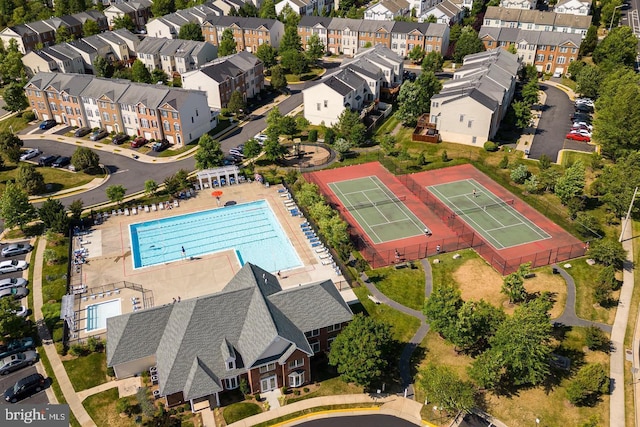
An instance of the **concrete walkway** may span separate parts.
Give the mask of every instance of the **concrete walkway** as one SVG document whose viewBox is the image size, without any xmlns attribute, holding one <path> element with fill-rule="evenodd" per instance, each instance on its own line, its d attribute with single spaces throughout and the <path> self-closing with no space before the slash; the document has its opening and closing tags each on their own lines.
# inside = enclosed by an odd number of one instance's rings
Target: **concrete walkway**
<svg viewBox="0 0 640 427">
<path fill-rule="evenodd" d="M 49 379 L 52 381 L 57 381 L 67 402 L 71 410 L 82 427 L 91 427 L 96 426 L 91 418 L 83 406 L 71 383 L 64 367 L 52 341 L 51 337 L 43 319 L 42 312 L 43 299 L 42 298 L 42 273 L 44 260 L 43 255 L 47 243 L 46 238 L 42 237 L 36 251 L 34 259 L 32 263 L 33 273 L 33 282 L 32 287 L 34 305 L 33 311 L 39 334 L 42 340 L 44 349 L 54 372 L 54 378 Z"/>
</svg>

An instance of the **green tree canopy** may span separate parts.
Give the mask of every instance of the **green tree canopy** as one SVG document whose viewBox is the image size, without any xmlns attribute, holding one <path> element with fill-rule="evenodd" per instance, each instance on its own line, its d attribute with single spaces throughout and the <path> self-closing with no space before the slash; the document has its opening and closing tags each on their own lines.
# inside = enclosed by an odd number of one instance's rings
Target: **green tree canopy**
<svg viewBox="0 0 640 427">
<path fill-rule="evenodd" d="M 259 45 L 255 53 L 256 57 L 262 61 L 265 69 L 269 69 L 277 64 L 277 52 L 275 48 L 269 44 L 264 43 Z"/>
<path fill-rule="evenodd" d="M 408 56 L 414 64 L 421 64 L 423 60 L 425 57 L 426 53 L 423 48 L 419 45 L 417 45 L 409 52 Z"/>
<path fill-rule="evenodd" d="M 599 68 L 594 66 L 586 65 L 581 69 L 576 77 L 577 88 L 577 92 L 584 96 L 595 99 L 598 97 L 599 91 L 603 76 Z"/>
<path fill-rule="evenodd" d="M 319 60 L 323 55 L 325 51 L 325 47 L 324 44 L 318 35 L 314 33 L 309 39 L 306 43 L 306 49 L 305 53 L 310 64 L 312 64 Z"/>
<path fill-rule="evenodd" d="M 86 20 L 84 24 L 83 25 L 83 32 L 82 30 L 83 37 L 87 37 L 101 33 L 100 32 L 100 28 L 97 22 L 93 20 Z"/>
<path fill-rule="evenodd" d="M 589 55 L 594 51 L 597 45 L 598 41 L 597 27 L 594 25 L 590 25 L 585 36 L 580 45 L 579 56 L 581 57 Z"/>
<path fill-rule="evenodd" d="M 423 311 L 427 321 L 432 329 L 447 339 L 455 336 L 458 319 L 458 313 L 464 302 L 461 297 L 460 291 L 450 285 L 442 285 L 435 288 L 424 304 Z"/>
<path fill-rule="evenodd" d="M 258 156 L 262 150 L 262 148 L 259 143 L 256 139 L 252 138 L 246 142 L 243 149 L 243 153 L 246 158 L 251 159 Z"/>
<path fill-rule="evenodd" d="M 337 137 L 342 138 L 350 142 L 353 146 L 358 147 L 363 146 L 366 140 L 366 126 L 360 121 L 359 114 L 349 109 L 345 109 L 338 118 L 338 122 L 333 126 Z"/>
<path fill-rule="evenodd" d="M 238 114 L 242 111 L 246 109 L 246 102 L 244 99 L 243 94 L 238 90 L 232 91 L 232 93 L 226 108 L 233 114 Z"/>
<path fill-rule="evenodd" d="M 444 59 L 440 52 L 433 50 L 427 54 L 422 61 L 421 67 L 423 72 L 429 72 L 429 71 L 434 73 L 442 70 L 442 67 L 444 63 Z"/>
<path fill-rule="evenodd" d="M 430 363 L 419 371 L 417 384 L 424 392 L 429 404 L 434 404 L 449 413 L 454 414 L 459 411 L 468 412 L 475 406 L 475 390 L 472 384 L 461 380 L 452 369 L 447 366 Z"/>
<path fill-rule="evenodd" d="M 239 9 L 238 12 L 241 17 L 258 17 L 259 13 L 258 9 L 257 8 L 253 3 L 249 2 L 245 2 Z"/>
<path fill-rule="evenodd" d="M 351 142 L 350 142 L 343 138 L 338 138 L 334 143 L 333 147 L 336 152 L 338 155 L 339 160 L 342 161 L 345 157 L 345 155 L 351 151 L 352 146 Z"/>
<path fill-rule="evenodd" d="M 190 22 L 181 26 L 179 31 L 178 38 L 183 40 L 204 41 L 204 37 L 202 33 L 202 30 L 199 24 L 194 22 Z"/>
<path fill-rule="evenodd" d="M 209 135 L 205 133 L 200 138 L 198 144 L 198 149 L 195 154 L 196 168 L 201 170 L 214 168 L 222 165 L 224 156 L 220 143 Z"/>
<path fill-rule="evenodd" d="M 455 325 L 450 331 L 449 340 L 457 347 L 464 352 L 473 354 L 483 351 L 488 345 L 489 340 L 495 333 L 500 324 L 504 321 L 505 317 L 504 311 L 483 300 L 478 301 L 465 301 L 459 309 L 457 313 L 457 317 Z"/>
<path fill-rule="evenodd" d="M 605 204 L 608 210 L 612 212 L 618 217 L 625 215 L 631 202 L 635 187 L 640 185 L 640 153 L 635 151 L 620 159 L 615 164 L 607 165 L 592 187 L 592 191 L 596 193 Z M 636 201 L 632 212 L 634 215 L 639 212 L 638 203 Z"/>
<path fill-rule="evenodd" d="M 279 64 L 271 68 L 271 80 L 270 82 L 273 89 L 277 90 L 281 90 L 285 88 L 288 84 L 285 73 L 283 69 Z"/>
<path fill-rule="evenodd" d="M 18 338 L 22 336 L 26 327 L 26 323 L 24 318 L 20 317 L 15 314 L 19 307 L 19 302 L 11 298 L 0 298 L 0 335 L 4 338 Z"/>
<path fill-rule="evenodd" d="M 558 179 L 555 186 L 555 193 L 559 198 L 563 205 L 567 205 L 569 201 L 576 197 L 582 196 L 585 184 L 585 168 L 582 161 L 576 161 L 575 163 L 565 170 L 563 176 Z"/>
<path fill-rule="evenodd" d="M 25 91 L 21 84 L 16 82 L 12 83 L 5 89 L 3 97 L 6 104 L 6 108 L 8 111 L 15 112 L 21 111 L 25 109 L 29 106 L 28 100 L 25 94 Z"/>
<path fill-rule="evenodd" d="M 233 35 L 233 31 L 229 28 L 226 28 L 223 32 L 218 48 L 218 55 L 219 57 L 231 55 L 237 53 L 236 47 L 236 43 Z"/>
<path fill-rule="evenodd" d="M 21 150 L 20 150 L 23 145 L 23 141 L 16 135 L 8 131 L 2 131 L 0 134 L 0 149 L 7 157 L 10 161 L 14 163 L 18 163 L 21 154 Z"/>
<path fill-rule="evenodd" d="M 17 184 L 8 181 L 5 187 L 4 191 L 0 197 L 0 215 L 4 220 L 6 228 L 12 228 L 17 226 L 22 230 L 31 221 L 37 218 L 37 211 L 29 201 L 27 193 Z"/>
<path fill-rule="evenodd" d="M 125 15 L 117 16 L 113 19 L 113 30 L 122 29 L 126 29 L 132 32 L 136 29 L 135 23 L 129 15 L 123 14 Z"/>
<path fill-rule="evenodd" d="M 281 53 L 286 51 L 293 50 L 298 52 L 302 51 L 302 44 L 300 36 L 297 30 L 297 26 L 286 26 L 282 39 L 280 42 L 279 49 Z"/>
<path fill-rule="evenodd" d="M 530 105 L 523 101 L 515 101 L 511 103 L 511 108 L 513 112 L 513 116 L 515 120 L 515 124 L 519 129 L 523 129 L 529 126 L 532 117 Z"/>
<path fill-rule="evenodd" d="M 281 51 L 281 64 L 283 68 L 284 68 L 293 74 L 300 76 L 307 70 L 307 61 L 303 52 L 296 50 L 289 50 Z"/>
<path fill-rule="evenodd" d="M 16 179 L 16 184 L 20 186 L 27 194 L 32 195 L 40 194 L 44 191 L 45 183 L 43 175 L 37 170 L 35 166 L 29 163 L 20 163 Z"/>
<path fill-rule="evenodd" d="M 172 13 L 176 11 L 175 0 L 154 0 L 151 5 L 151 9 L 153 16 L 157 18 Z"/>
<path fill-rule="evenodd" d="M 161 69 L 153 69 L 151 73 L 151 83 L 161 83 L 164 85 L 166 85 L 168 81 L 168 77 L 166 73 Z"/>
<path fill-rule="evenodd" d="M 99 167 L 99 163 L 100 159 L 98 154 L 94 151 L 86 147 L 80 147 L 76 149 L 71 158 L 71 163 L 77 171 L 86 171 L 97 170 Z"/>
<path fill-rule="evenodd" d="M 57 30 L 55 34 L 55 43 L 58 44 L 75 40 L 75 36 L 69 31 L 68 27 L 64 26 L 60 26 Z"/>
<path fill-rule="evenodd" d="M 260 8 L 259 13 L 259 17 L 265 19 L 277 19 L 277 17 L 274 0 L 264 0 L 261 5 Z"/>
<path fill-rule="evenodd" d="M 48 198 L 38 210 L 38 215 L 41 221 L 43 222 L 46 229 L 59 233 L 65 233 L 68 231 L 69 219 L 64 206 L 59 200 Z"/>
<path fill-rule="evenodd" d="M 539 99 L 539 89 L 538 84 L 536 80 L 530 80 L 523 86 L 522 91 L 522 96 L 523 100 L 526 104 L 530 106 L 536 104 Z"/>
<path fill-rule="evenodd" d="M 106 188 L 106 195 L 109 200 L 114 203 L 121 204 L 123 200 L 126 193 L 126 189 L 121 185 L 111 185 Z"/>
<path fill-rule="evenodd" d="M 454 54 L 454 61 L 457 63 L 461 63 L 464 57 L 468 55 L 480 52 L 484 50 L 484 46 L 476 31 L 472 27 L 468 26 L 463 28 L 462 29 L 460 35 L 455 45 Z"/>
<path fill-rule="evenodd" d="M 153 197 L 158 191 L 159 187 L 157 182 L 151 179 L 147 180 L 146 180 L 144 184 L 144 188 L 145 194 L 149 195 Z"/>
<path fill-rule="evenodd" d="M 96 56 L 93 64 L 94 74 L 98 77 L 112 78 L 114 72 L 114 68 L 111 62 L 105 58 L 101 56 Z"/>
<path fill-rule="evenodd" d="M 617 67 L 621 64 L 629 67 L 633 67 L 635 61 L 638 42 L 630 27 L 626 26 L 622 26 L 613 29 L 596 47 L 592 56 L 595 63 L 607 69 L 612 69 Z"/>
<path fill-rule="evenodd" d="M 579 406 L 591 406 L 596 404 L 600 395 L 609 392 L 610 382 L 609 376 L 607 370 L 604 365 L 593 363 L 582 366 L 574 378 L 569 384 L 566 390 L 568 400 L 573 404 Z"/>
<path fill-rule="evenodd" d="M 612 266 L 617 269 L 622 269 L 624 260 L 626 260 L 627 254 L 621 243 L 613 239 L 599 239 L 589 245 L 589 256 L 598 262 L 607 266 Z"/>
<path fill-rule="evenodd" d="M 431 97 L 442 89 L 442 84 L 437 78 L 433 72 L 423 72 L 415 82 L 405 81 L 402 85 L 398 97 L 399 108 L 395 116 L 407 126 L 414 127 L 419 116 L 430 111 Z"/>
<path fill-rule="evenodd" d="M 389 326 L 373 318 L 357 314 L 353 319 L 333 341 L 329 355 L 329 364 L 336 367 L 343 380 L 347 382 L 353 382 L 367 388 L 387 370 L 389 353 L 393 342 Z"/>
<path fill-rule="evenodd" d="M 152 79 L 151 78 L 151 74 L 144 64 L 138 59 L 136 59 L 133 64 L 131 70 L 131 77 L 134 82 L 147 83 L 151 83 Z"/>
</svg>

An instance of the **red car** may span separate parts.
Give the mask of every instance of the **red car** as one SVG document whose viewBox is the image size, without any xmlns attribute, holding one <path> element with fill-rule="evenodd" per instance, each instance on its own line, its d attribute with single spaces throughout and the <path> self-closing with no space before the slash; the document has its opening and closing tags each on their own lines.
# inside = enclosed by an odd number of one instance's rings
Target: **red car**
<svg viewBox="0 0 640 427">
<path fill-rule="evenodd" d="M 143 146 L 147 144 L 148 142 L 148 140 L 143 137 L 136 137 L 131 143 L 131 147 L 134 148 L 138 148 Z"/>
<path fill-rule="evenodd" d="M 591 140 L 592 139 L 588 136 L 579 134 L 580 133 L 569 133 L 566 135 L 566 139 L 574 140 L 577 141 L 590 142 Z"/>
</svg>

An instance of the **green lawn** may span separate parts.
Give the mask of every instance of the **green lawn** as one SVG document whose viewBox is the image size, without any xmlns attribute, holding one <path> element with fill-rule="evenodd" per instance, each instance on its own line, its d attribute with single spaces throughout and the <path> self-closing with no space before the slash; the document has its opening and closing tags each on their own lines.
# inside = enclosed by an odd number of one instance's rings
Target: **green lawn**
<svg viewBox="0 0 640 427">
<path fill-rule="evenodd" d="M 345 382 L 338 377 L 332 378 L 320 382 L 320 387 L 314 391 L 304 395 L 293 397 L 289 397 L 287 400 L 287 404 L 295 403 L 295 402 L 311 398 L 327 396 L 351 394 L 359 394 L 364 392 L 364 388 L 356 385 Z"/>
<path fill-rule="evenodd" d="M 122 418 L 117 412 L 116 407 L 116 403 L 119 397 L 118 388 L 113 388 L 103 392 L 90 396 L 83 401 L 83 405 L 92 419 L 98 427 L 129 427 L 134 425 L 134 419 L 126 417 Z M 135 396 L 129 398 L 132 404 L 137 403 Z"/>
<path fill-rule="evenodd" d="M 97 353 L 92 353 L 86 356 L 82 356 L 71 360 L 63 361 L 63 365 L 76 392 L 83 391 L 107 382 L 106 354 L 102 351 Z"/>
<path fill-rule="evenodd" d="M 263 412 L 261 408 L 258 404 L 247 402 L 238 402 L 225 407 L 223 410 L 223 415 L 226 423 L 230 424 L 260 413 Z"/>
<path fill-rule="evenodd" d="M 425 281 L 424 272 L 419 262 L 412 263 L 418 268 L 405 268 L 397 270 L 393 267 L 389 267 L 366 271 L 366 273 L 372 283 L 384 294 L 388 297 L 404 306 L 417 310 L 421 310 L 424 304 L 424 293 Z"/>
<path fill-rule="evenodd" d="M 54 192 L 74 188 L 88 183 L 95 178 L 105 176 L 103 175 L 90 175 L 85 173 L 79 172 L 74 173 L 65 169 L 45 167 L 36 168 L 43 176 L 45 183 L 51 186 L 48 192 Z M 5 166 L 0 172 L 0 192 L 4 189 L 5 183 L 11 180 L 15 180 L 18 172 L 18 168 L 15 164 L 7 163 L 5 159 Z"/>
<path fill-rule="evenodd" d="M 308 72 L 304 73 L 300 76 L 293 74 L 286 74 L 285 76 L 288 83 L 297 83 L 311 80 L 315 78 L 321 74 L 324 70 L 324 68 L 311 68 Z"/>
<path fill-rule="evenodd" d="M 4 120 L 0 121 L 0 131 L 7 131 L 15 133 L 27 127 L 29 121 L 20 116 L 16 115 L 8 118 Z"/>
<path fill-rule="evenodd" d="M 609 309 L 599 306 L 593 296 L 593 290 L 595 286 L 598 275 L 604 266 L 598 264 L 591 266 L 586 263 L 586 258 L 581 258 L 570 261 L 571 268 L 565 269 L 574 279 L 576 286 L 576 314 L 581 318 L 607 324 L 612 324 L 615 316 L 615 306 Z"/>
<path fill-rule="evenodd" d="M 593 154 L 589 153 L 582 152 L 568 151 L 562 151 L 562 159 L 561 163 L 563 167 L 568 167 L 572 165 L 579 160 L 586 166 L 590 165 Z"/>
</svg>

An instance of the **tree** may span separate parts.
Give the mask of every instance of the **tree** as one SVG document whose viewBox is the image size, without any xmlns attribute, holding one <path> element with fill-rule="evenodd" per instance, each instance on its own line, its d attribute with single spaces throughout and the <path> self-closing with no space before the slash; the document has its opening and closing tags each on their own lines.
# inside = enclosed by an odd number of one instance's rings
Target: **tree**
<svg viewBox="0 0 640 427">
<path fill-rule="evenodd" d="M 286 69 L 293 74 L 300 76 L 306 71 L 307 67 L 307 62 L 304 53 L 296 50 L 288 50 L 284 51 L 281 51 L 281 63 L 282 67 Z"/>
<path fill-rule="evenodd" d="M 451 331 L 451 335 L 449 339 L 455 346 L 466 352 L 474 353 L 483 351 L 488 344 L 489 340 L 495 333 L 500 324 L 503 322 L 506 316 L 502 310 L 483 300 L 478 301 L 465 301 L 458 311 L 455 327 Z"/>
<path fill-rule="evenodd" d="M 64 233 L 68 231 L 69 221 L 64 205 L 59 200 L 48 198 L 38 210 L 38 216 L 43 223 L 46 229 L 59 233 Z"/>
<path fill-rule="evenodd" d="M 444 63 L 444 59 L 440 52 L 433 50 L 427 54 L 422 61 L 421 67 L 423 72 L 428 72 L 430 71 L 434 73 L 442 70 L 442 67 Z"/>
<path fill-rule="evenodd" d="M 98 77 L 112 78 L 114 72 L 114 68 L 111 62 L 105 58 L 101 56 L 96 56 L 93 64 L 94 74 Z"/>
<path fill-rule="evenodd" d="M 454 61 L 457 63 L 461 63 L 464 57 L 468 55 L 480 52 L 484 50 L 484 45 L 482 41 L 478 36 L 478 33 L 469 26 L 462 28 L 460 35 L 455 45 L 454 54 Z"/>
<path fill-rule="evenodd" d="M 200 138 L 198 144 L 198 149 L 194 156 L 196 161 L 196 168 L 201 170 L 214 168 L 222 165 L 224 156 L 219 141 L 212 138 L 209 134 L 205 133 Z"/>
<path fill-rule="evenodd" d="M 245 143 L 245 145 L 243 149 L 243 153 L 246 158 L 250 159 L 258 156 L 262 150 L 262 148 L 259 143 L 256 139 L 252 138 Z"/>
<path fill-rule="evenodd" d="M 587 65 L 584 61 L 578 60 L 570 63 L 568 69 L 567 68 L 568 72 L 567 75 L 574 81 L 576 81 L 578 75 L 581 70 Z"/>
<path fill-rule="evenodd" d="M 364 145 L 366 138 L 366 127 L 360 120 L 358 113 L 354 112 L 349 109 L 345 109 L 338 118 L 338 122 L 335 124 L 334 129 L 337 137 L 347 139 L 353 146 L 358 147 Z"/>
<path fill-rule="evenodd" d="M 131 74 L 132 79 L 134 82 L 147 83 L 151 83 L 152 79 L 151 80 L 151 75 L 149 71 L 142 62 L 137 58 L 132 65 Z"/>
<path fill-rule="evenodd" d="M 582 366 L 576 376 L 569 384 L 566 391 L 568 400 L 573 404 L 577 406 L 593 406 L 598 400 L 600 395 L 609 392 L 610 381 L 605 365 L 593 363 Z"/>
<path fill-rule="evenodd" d="M 502 287 L 501 292 L 509 297 L 509 302 L 512 304 L 523 301 L 526 297 L 527 293 L 524 287 L 524 279 L 521 275 L 516 272 L 508 275 L 503 279 L 503 283 Z"/>
<path fill-rule="evenodd" d="M 199 24 L 195 22 L 189 22 L 189 23 L 182 25 L 179 30 L 178 39 L 186 40 L 190 40 L 204 42 L 204 37 L 202 33 L 202 30 Z"/>
<path fill-rule="evenodd" d="M 30 195 L 40 194 L 44 191 L 45 185 L 44 178 L 42 174 L 38 172 L 34 165 L 27 163 L 21 163 L 19 166 L 16 178 L 16 184 L 20 186 L 25 191 Z"/>
<path fill-rule="evenodd" d="M 83 27 L 83 32 L 82 30 L 83 37 L 87 37 L 101 33 L 100 32 L 100 28 L 97 22 L 89 19 L 84 22 Z"/>
<path fill-rule="evenodd" d="M 309 63 L 313 64 L 323 56 L 325 51 L 325 47 L 324 44 L 317 34 L 314 33 L 309 39 L 306 46 L 307 47 L 306 51 L 306 55 Z"/>
<path fill-rule="evenodd" d="M 602 66 L 607 69 L 611 69 L 623 64 L 628 67 L 633 67 L 636 57 L 637 39 L 630 27 L 626 26 L 622 26 L 613 29 L 597 46 L 593 53 L 593 61 L 597 64 Z"/>
<path fill-rule="evenodd" d="M 11 39 L 8 47 L 4 56 L 4 58 L 0 64 L 0 73 L 4 81 L 20 81 L 26 77 L 26 71 L 22 59 L 23 55 L 19 49 L 15 39 Z"/>
<path fill-rule="evenodd" d="M 515 118 L 515 124 L 519 129 L 523 129 L 529 126 L 531 119 L 531 114 L 530 105 L 529 105 L 523 101 L 514 101 L 511 105 L 512 110 Z"/>
<path fill-rule="evenodd" d="M 126 29 L 132 32 L 136 29 L 136 25 L 130 16 L 126 14 L 122 14 L 124 15 L 114 17 L 113 22 L 113 30 L 122 29 Z"/>
<path fill-rule="evenodd" d="M 232 93 L 227 105 L 227 108 L 231 114 L 238 114 L 246 108 L 246 102 L 244 99 L 243 94 L 238 90 L 232 91 Z"/>
<path fill-rule="evenodd" d="M 75 36 L 69 31 L 68 27 L 64 26 L 60 26 L 57 30 L 55 36 L 55 43 L 58 44 L 66 42 L 70 42 L 74 40 Z"/>
<path fill-rule="evenodd" d="M 86 147 L 80 147 L 76 149 L 71 158 L 71 163 L 77 171 L 86 171 L 95 170 L 99 169 L 99 165 L 100 159 L 98 154 L 92 150 Z"/>
<path fill-rule="evenodd" d="M 418 64 L 422 63 L 422 62 L 425 57 L 426 53 L 420 45 L 416 45 L 409 53 L 408 56 L 414 64 Z"/>
<path fill-rule="evenodd" d="M 337 154 L 340 161 L 344 159 L 346 154 L 351 150 L 352 146 L 350 142 L 343 138 L 338 138 L 334 143 L 333 147 Z"/>
<path fill-rule="evenodd" d="M 234 38 L 232 30 L 230 28 L 226 28 L 223 32 L 218 48 L 218 55 L 219 57 L 231 55 L 237 53 L 236 47 L 236 43 Z"/>
<path fill-rule="evenodd" d="M 25 319 L 16 315 L 15 313 L 19 307 L 19 302 L 11 298 L 2 298 L 0 301 L 0 335 L 3 339 L 10 338 L 18 338 L 22 336 L 25 328 Z"/>
<path fill-rule="evenodd" d="M 563 205 L 567 205 L 573 198 L 581 196 L 583 194 L 585 183 L 585 169 L 582 161 L 577 161 L 566 170 L 562 177 L 560 177 L 556 183 L 554 192 L 559 198 Z"/>
<path fill-rule="evenodd" d="M 157 182 L 151 179 L 145 181 L 144 186 L 144 193 L 152 197 L 155 197 L 159 188 Z"/>
<path fill-rule="evenodd" d="M 174 196 L 184 189 L 189 186 L 188 177 L 188 172 L 183 169 L 181 169 L 174 174 L 170 176 L 165 178 L 164 183 L 165 189 L 170 195 Z"/>
<path fill-rule="evenodd" d="M 269 44 L 264 43 L 259 45 L 255 53 L 256 57 L 263 62 L 264 69 L 269 69 L 277 64 L 277 52 L 275 48 Z"/>
<path fill-rule="evenodd" d="M 458 312 L 464 303 L 460 295 L 460 291 L 449 285 L 443 285 L 434 289 L 432 293 L 427 299 L 424 305 L 423 312 L 427 321 L 432 329 L 441 335 L 446 339 L 453 337 L 456 333 L 455 329 L 457 325 L 458 317 Z"/>
<path fill-rule="evenodd" d="M 620 8 L 623 4 L 622 0 L 609 0 L 600 2 L 600 22 L 609 28 L 618 26 L 621 17 Z"/>
<path fill-rule="evenodd" d="M 280 134 L 288 135 L 290 139 L 293 139 L 293 136 L 297 134 L 299 130 L 296 121 L 294 117 L 290 116 L 282 116 L 279 123 Z"/>
<path fill-rule="evenodd" d="M 281 53 L 292 50 L 298 52 L 302 51 L 302 44 L 300 36 L 297 30 L 297 26 L 286 26 L 282 39 L 280 42 L 279 49 Z"/>
<path fill-rule="evenodd" d="M 475 394 L 473 385 L 460 379 L 450 367 L 430 363 L 419 371 L 418 376 L 418 384 L 425 394 L 428 401 L 443 409 L 449 413 L 457 413 L 458 411 L 469 412 L 475 405 Z"/>
<path fill-rule="evenodd" d="M 285 27 L 297 27 L 299 23 L 301 18 L 297 12 L 293 10 L 289 4 L 286 4 L 283 8 L 279 16 L 278 15 L 278 19 L 285 24 Z"/>
<path fill-rule="evenodd" d="M 76 221 L 80 220 L 82 213 L 84 204 L 82 200 L 80 199 L 75 199 L 69 206 L 69 210 L 71 213 L 71 218 L 75 221 Z"/>
<path fill-rule="evenodd" d="M 581 69 L 576 77 L 577 88 L 577 92 L 584 96 L 595 99 L 598 95 L 603 76 L 599 68 L 594 66 L 587 65 Z"/>
<path fill-rule="evenodd" d="M 13 112 L 21 111 L 25 109 L 29 106 L 28 100 L 25 94 L 25 91 L 21 84 L 13 82 L 5 90 L 3 97 L 6 104 L 6 110 Z"/>
<path fill-rule="evenodd" d="M 172 13 L 176 11 L 175 0 L 154 0 L 151 5 L 151 9 L 153 16 L 157 18 Z"/>
<path fill-rule="evenodd" d="M 589 245 L 589 256 L 598 262 L 607 266 L 612 266 L 617 269 L 621 269 L 625 260 L 626 260 L 627 254 L 626 250 L 623 248 L 621 243 L 616 240 L 610 239 L 601 239 L 596 241 L 595 241 Z"/>
<path fill-rule="evenodd" d="M 586 334 L 585 339 L 587 346 L 590 350 L 595 351 L 599 350 L 604 352 L 609 353 L 611 349 L 611 342 L 606 333 L 596 326 L 590 326 L 585 329 Z"/>
<path fill-rule="evenodd" d="M 539 99 L 539 89 L 537 81 L 531 80 L 525 84 L 522 89 L 522 96 L 523 100 L 526 104 L 530 106 L 536 104 Z"/>
<path fill-rule="evenodd" d="M 106 195 L 109 200 L 114 203 L 121 204 L 125 196 L 126 190 L 122 185 L 111 185 L 106 188 Z"/>
<path fill-rule="evenodd" d="M 22 230 L 31 221 L 37 218 L 37 212 L 33 206 L 29 201 L 27 193 L 17 184 L 8 181 L 5 188 L 0 198 L 0 215 L 4 220 L 6 228 L 13 228 L 17 226 Z"/>
<path fill-rule="evenodd" d="M 17 164 L 19 161 L 21 153 L 20 149 L 23 145 L 23 141 L 19 137 L 12 133 L 8 131 L 2 131 L 0 134 L 0 149 L 8 158 L 12 162 Z"/>
<path fill-rule="evenodd" d="M 154 69 L 151 73 L 151 83 L 158 84 L 156 83 L 161 83 L 164 85 L 166 85 L 168 81 L 168 77 L 166 73 L 161 69 Z"/>
<path fill-rule="evenodd" d="M 264 158 L 269 161 L 275 161 L 279 159 L 284 155 L 285 151 L 285 147 L 280 144 L 279 140 L 277 135 L 271 134 L 267 131 L 267 138 L 264 143 L 263 148 L 264 154 Z"/>
<path fill-rule="evenodd" d="M 597 28 L 595 25 L 590 25 L 585 36 L 585 37 L 580 45 L 579 56 L 581 57 L 589 55 L 594 51 L 598 43 L 598 39 Z"/>
<path fill-rule="evenodd" d="M 442 84 L 437 78 L 433 72 L 423 72 L 415 82 L 405 81 L 402 85 L 398 97 L 398 102 L 399 106 L 397 114 L 398 119 L 402 121 L 405 126 L 414 127 L 419 116 L 430 111 L 431 97 L 442 89 Z"/>
<path fill-rule="evenodd" d="M 283 69 L 279 64 L 271 68 L 271 87 L 276 90 L 281 90 L 285 88 L 288 84 L 285 73 Z"/>
<path fill-rule="evenodd" d="M 611 211 L 617 217 L 621 217 L 625 215 L 630 204 L 636 186 L 640 186 L 640 153 L 636 152 L 632 152 L 612 165 L 605 167 L 602 173 L 597 179 L 592 188 L 596 194 L 600 196 L 600 201 L 606 205 L 607 210 Z M 638 209 L 635 204 L 631 212 L 635 215 L 638 211 Z"/>
<path fill-rule="evenodd" d="M 353 319 L 333 341 L 329 355 L 329 364 L 336 367 L 343 380 L 347 382 L 353 382 L 362 386 L 367 387 L 384 373 L 388 366 L 387 358 L 391 349 L 392 338 L 389 326 L 373 318 L 357 314 Z"/>
<path fill-rule="evenodd" d="M 277 14 L 276 12 L 274 0 L 264 0 L 260 7 L 259 13 L 259 17 L 263 19 L 277 19 Z"/>
<path fill-rule="evenodd" d="M 239 8 L 238 12 L 241 17 L 258 17 L 259 12 L 257 8 L 254 4 L 250 2 L 246 2 Z"/>
</svg>

